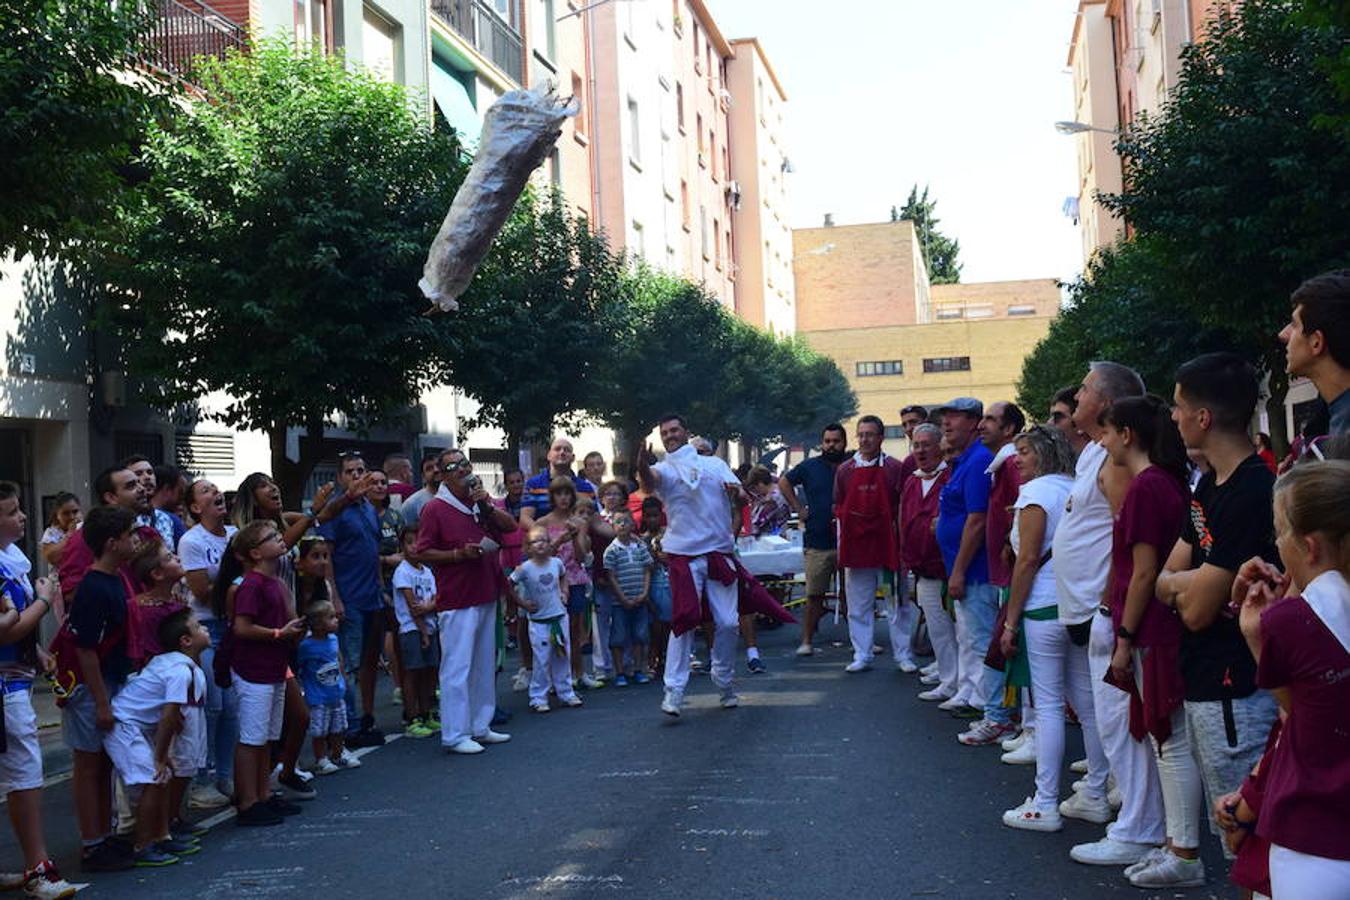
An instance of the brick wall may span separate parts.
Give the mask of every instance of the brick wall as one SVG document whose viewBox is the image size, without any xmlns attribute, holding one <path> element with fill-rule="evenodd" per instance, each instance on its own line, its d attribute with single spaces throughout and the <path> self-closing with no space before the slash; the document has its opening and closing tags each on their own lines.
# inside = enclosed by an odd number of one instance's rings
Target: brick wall
<svg viewBox="0 0 1350 900">
<path fill-rule="evenodd" d="M 797 303 L 797 331 L 902 325 L 916 323 L 914 230 L 911 222 L 869 224 L 793 230 L 793 266 Z"/>
</svg>

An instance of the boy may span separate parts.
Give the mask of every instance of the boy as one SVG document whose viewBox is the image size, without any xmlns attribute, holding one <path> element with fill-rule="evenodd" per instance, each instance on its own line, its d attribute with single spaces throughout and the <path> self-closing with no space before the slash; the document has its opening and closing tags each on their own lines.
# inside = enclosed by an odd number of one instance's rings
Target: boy
<svg viewBox="0 0 1350 900">
<path fill-rule="evenodd" d="M 41 803 L 43 772 L 37 718 L 32 705 L 32 682 L 38 663 L 48 664 L 45 652 L 38 647 L 35 636 L 39 623 L 49 610 L 56 584 L 40 578 L 36 595 L 29 579 L 31 563 L 14 544 L 24 535 L 26 521 L 16 484 L 0 481 L 0 690 L 3 694 L 5 747 L 0 756 L 0 792 L 5 795 L 15 832 L 24 856 L 24 869 L 19 873 L 0 874 L 0 890 L 24 889 L 29 897 L 60 898 L 72 896 L 77 889 L 62 879 L 48 853 L 43 835 Z"/>
<path fill-rule="evenodd" d="M 405 701 L 405 737 L 424 738 L 440 733 L 440 723 L 433 713 L 434 695 L 439 666 L 439 642 L 434 619 L 436 591 L 435 577 L 428 566 L 411 560 L 416 547 L 417 529 L 404 526 L 399 533 L 400 549 L 403 556 L 393 575 L 394 610 L 398 625 L 398 641 L 402 659 L 403 693 Z"/>
<path fill-rule="evenodd" d="M 339 619 L 334 604 L 323 599 L 310 605 L 305 613 L 311 633 L 301 642 L 298 652 L 297 673 L 303 687 L 305 699 L 310 711 L 309 735 L 312 739 L 316 764 L 313 772 L 318 775 L 328 775 L 346 768 L 360 767 L 360 761 L 343 747 L 348 723 L 344 698 L 346 690 L 338 644 Z"/>
<path fill-rule="evenodd" d="M 152 658 L 139 674 L 131 678 L 112 701 L 114 726 L 104 739 L 104 747 L 136 808 L 134 859 L 137 866 L 150 867 L 170 865 L 200 849 L 194 841 L 174 839 L 169 830 L 170 811 L 179 808 L 189 780 L 206 761 L 205 708 L 206 677 L 200 666 L 200 654 L 210 643 L 209 634 L 188 609 L 179 609 L 162 620 L 157 631 L 157 643 L 166 650 Z"/>
<path fill-rule="evenodd" d="M 164 651 L 158 639 L 159 626 L 170 616 L 187 607 L 182 599 L 174 595 L 174 588 L 184 577 L 184 568 L 179 559 L 165 544 L 156 542 L 142 545 L 132 560 L 131 569 L 136 582 L 144 588 L 134 599 L 135 609 L 131 617 L 132 625 L 128 634 L 128 655 L 134 668 L 140 669 L 154 656 Z"/>
<path fill-rule="evenodd" d="M 617 675 L 615 682 L 616 687 L 626 686 L 630 678 L 640 685 L 651 681 L 645 670 L 646 653 L 649 636 L 648 602 L 654 561 L 645 543 L 634 537 L 634 522 L 631 514 L 624 510 L 613 513 L 612 523 L 617 536 L 604 553 L 604 563 L 616 601 L 611 622 L 609 643 Z M 630 648 L 625 669 L 625 646 Z"/>
<path fill-rule="evenodd" d="M 136 864 L 125 845 L 109 839 L 112 815 L 111 764 L 103 745 L 104 736 L 115 724 L 111 704 L 130 672 L 126 635 L 128 594 L 118 569 L 135 554 L 134 512 L 123 506 L 98 506 L 87 515 L 82 535 L 96 559 L 76 588 L 65 627 L 73 641 L 77 672 L 72 673 L 77 683 L 63 707 L 63 734 L 73 756 L 72 786 L 82 843 L 81 868 L 86 871 L 118 871 Z"/>
<path fill-rule="evenodd" d="M 529 690 L 530 709 L 537 713 L 549 713 L 548 694 L 551 687 L 568 707 L 580 707 L 582 702 L 575 692 L 570 675 L 570 644 L 568 616 L 564 602 L 565 574 L 563 563 L 554 555 L 546 527 L 536 526 L 529 529 L 526 547 L 528 558 L 513 570 L 509 579 L 510 588 L 518 605 L 529 612 L 529 639 L 534 655 L 534 663 Z"/>
</svg>

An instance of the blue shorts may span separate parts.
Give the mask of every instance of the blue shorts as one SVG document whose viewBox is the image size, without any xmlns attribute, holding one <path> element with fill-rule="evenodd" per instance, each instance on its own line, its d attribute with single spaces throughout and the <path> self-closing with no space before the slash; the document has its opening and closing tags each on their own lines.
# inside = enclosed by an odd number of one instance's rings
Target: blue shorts
<svg viewBox="0 0 1350 900">
<path fill-rule="evenodd" d="M 569 585 L 568 593 L 567 612 L 571 617 L 587 616 L 590 598 L 589 593 L 589 585 Z"/>
<path fill-rule="evenodd" d="M 612 611 L 609 646 L 614 647 L 623 647 L 648 644 L 650 641 L 648 609 L 644 604 L 631 609 L 615 602 Z"/>
</svg>

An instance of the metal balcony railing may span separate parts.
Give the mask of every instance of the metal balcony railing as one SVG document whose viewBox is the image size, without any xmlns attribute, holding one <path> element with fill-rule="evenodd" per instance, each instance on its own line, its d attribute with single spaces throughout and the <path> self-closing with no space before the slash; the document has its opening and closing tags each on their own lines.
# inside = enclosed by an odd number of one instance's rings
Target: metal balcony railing
<svg viewBox="0 0 1350 900">
<path fill-rule="evenodd" d="M 193 68 L 195 60 L 200 57 L 223 58 L 228 49 L 245 49 L 247 36 L 244 28 L 200 0 L 146 0 L 156 13 L 155 24 L 144 37 L 140 51 L 141 62 L 188 82 L 195 82 Z"/>
<path fill-rule="evenodd" d="M 524 61 L 523 44 L 520 34 L 481 0 L 431 0 L 432 11 L 464 38 L 490 61 L 518 84 L 524 84 Z"/>
</svg>

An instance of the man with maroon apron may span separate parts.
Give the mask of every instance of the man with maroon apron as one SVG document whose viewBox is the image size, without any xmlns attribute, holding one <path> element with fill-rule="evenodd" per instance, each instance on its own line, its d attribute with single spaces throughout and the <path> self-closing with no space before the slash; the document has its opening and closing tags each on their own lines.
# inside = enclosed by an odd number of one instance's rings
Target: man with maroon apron
<svg viewBox="0 0 1350 900">
<path fill-rule="evenodd" d="M 835 476 L 834 501 L 839 538 L 838 560 L 844 576 L 853 659 L 845 670 L 851 674 L 871 668 L 874 631 L 875 594 L 886 570 L 893 572 L 899 568 L 898 512 L 903 473 L 901 462 L 881 452 L 885 426 L 879 417 L 868 415 L 858 419 L 856 436 L 859 449 L 853 457 L 840 465 Z"/>
</svg>

